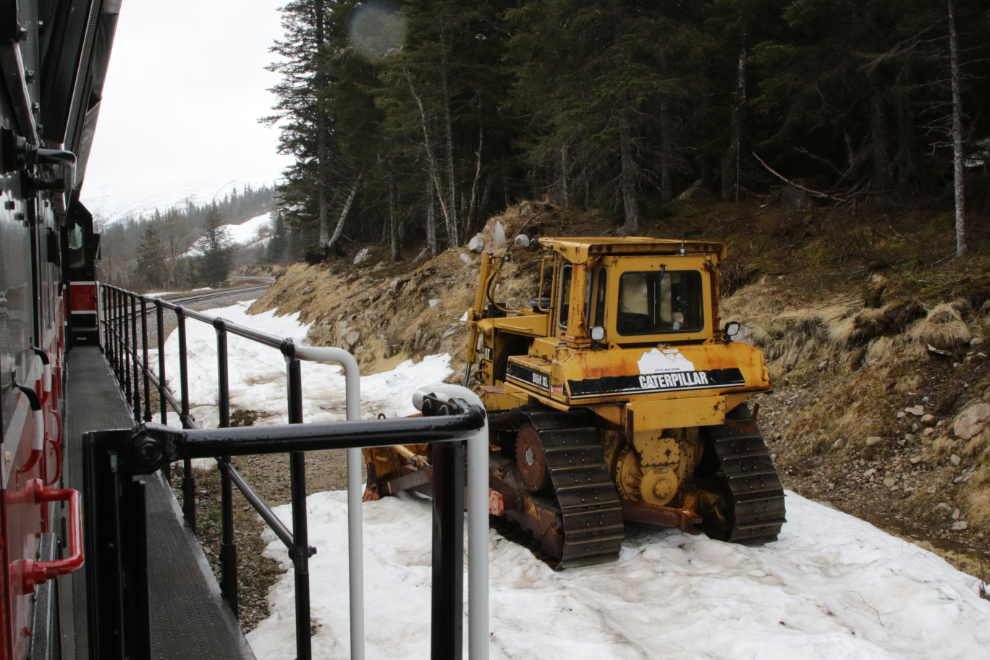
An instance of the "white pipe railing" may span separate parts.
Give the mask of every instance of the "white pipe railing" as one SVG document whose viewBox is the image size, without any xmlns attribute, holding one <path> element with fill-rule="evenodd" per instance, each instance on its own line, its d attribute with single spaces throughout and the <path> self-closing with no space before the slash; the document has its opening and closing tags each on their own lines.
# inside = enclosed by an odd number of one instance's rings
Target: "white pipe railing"
<svg viewBox="0 0 990 660">
<path fill-rule="evenodd" d="M 351 660 L 365 660 L 364 635 L 363 551 L 362 508 L 362 457 L 360 448 L 349 448 L 347 453 L 348 531 L 349 553 L 350 628 Z M 294 355 L 297 359 L 318 362 L 335 362 L 341 364 L 345 377 L 346 421 L 360 421 L 360 376 L 358 364 L 353 355 L 341 348 L 296 346 Z"/>
</svg>

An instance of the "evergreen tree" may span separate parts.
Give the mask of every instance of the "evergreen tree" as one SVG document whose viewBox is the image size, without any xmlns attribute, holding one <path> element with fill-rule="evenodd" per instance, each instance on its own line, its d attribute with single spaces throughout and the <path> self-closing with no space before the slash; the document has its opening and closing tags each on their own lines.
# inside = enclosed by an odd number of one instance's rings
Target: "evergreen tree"
<svg viewBox="0 0 990 660">
<path fill-rule="evenodd" d="M 198 273 L 199 279 L 205 286 L 218 286 L 225 283 L 230 271 L 232 258 L 232 241 L 228 231 L 224 226 L 224 218 L 214 205 L 207 214 L 203 228 L 203 236 L 199 241 L 203 254 L 199 264 Z"/>
<path fill-rule="evenodd" d="M 166 258 L 165 246 L 160 233 L 161 219 L 156 217 L 156 220 L 146 225 L 141 241 L 137 248 L 137 261 L 134 279 L 142 288 L 151 289 L 161 288 L 166 284 L 168 273 Z"/>
</svg>

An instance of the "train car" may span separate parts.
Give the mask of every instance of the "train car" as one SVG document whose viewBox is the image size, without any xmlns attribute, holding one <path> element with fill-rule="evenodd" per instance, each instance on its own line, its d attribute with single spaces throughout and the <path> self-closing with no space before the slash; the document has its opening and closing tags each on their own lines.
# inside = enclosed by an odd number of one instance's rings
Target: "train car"
<svg viewBox="0 0 990 660">
<path fill-rule="evenodd" d="M 0 511 L 3 571 L 0 581 L 0 620 L 2 624 L 1 658 L 62 658 L 61 623 L 70 604 L 63 596 L 59 577 L 78 570 L 83 564 L 80 492 L 63 487 L 62 460 L 67 344 L 99 344 L 96 289 L 99 242 L 92 216 L 78 200 L 95 128 L 120 4 L 118 0 L 6 0 L 0 3 L 0 222 L 0 426 L 3 436 Z"/>
</svg>

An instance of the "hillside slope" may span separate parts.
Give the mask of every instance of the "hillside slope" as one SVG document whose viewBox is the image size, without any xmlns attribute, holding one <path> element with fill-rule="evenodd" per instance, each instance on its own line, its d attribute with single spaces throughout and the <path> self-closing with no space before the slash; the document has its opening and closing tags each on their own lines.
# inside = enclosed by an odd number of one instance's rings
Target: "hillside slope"
<svg viewBox="0 0 990 660">
<path fill-rule="evenodd" d="M 776 390 L 759 398 L 761 423 L 787 487 L 935 549 L 968 572 L 979 575 L 990 528 L 990 357 L 982 342 L 990 332 L 990 271 L 983 253 L 959 261 L 952 258 L 951 215 L 943 211 L 841 208 L 796 210 L 773 205 L 685 202 L 671 207 L 664 218 L 648 223 L 642 234 L 670 238 L 725 240 L 731 256 L 722 264 L 724 319 L 744 323 L 742 338 L 766 353 Z M 466 330 L 460 319 L 475 297 L 479 255 L 465 248 L 390 265 L 386 251 L 371 246 L 367 262 L 288 266 L 251 310 L 301 311 L 300 321 L 314 322 L 307 339 L 313 344 L 342 346 L 356 354 L 365 374 L 392 368 L 405 359 L 450 352 L 455 372 L 462 373 Z M 484 233 L 490 250 L 496 221 L 510 240 L 520 228 L 527 236 L 614 235 L 616 225 L 603 215 L 571 213 L 548 204 L 524 203 L 489 221 Z M 507 247 L 510 258 L 495 297 L 510 307 L 525 307 L 538 289 L 540 252 L 534 245 Z M 971 236 L 971 246 L 986 245 L 984 233 Z"/>
</svg>

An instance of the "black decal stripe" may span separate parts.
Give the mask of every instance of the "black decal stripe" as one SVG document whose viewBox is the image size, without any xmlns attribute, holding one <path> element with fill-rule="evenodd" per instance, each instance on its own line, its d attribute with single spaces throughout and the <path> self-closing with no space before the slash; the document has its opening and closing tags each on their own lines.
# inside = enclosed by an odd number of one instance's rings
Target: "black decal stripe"
<svg viewBox="0 0 990 660">
<path fill-rule="evenodd" d="M 507 369 L 507 377 L 527 385 L 534 386 L 545 391 L 549 391 L 549 375 L 543 373 L 523 366 L 513 362 L 509 362 Z M 538 379 L 534 381 L 534 375 Z"/>
<path fill-rule="evenodd" d="M 739 368 L 731 369 L 720 369 L 701 372 L 677 372 L 666 374 L 649 374 L 641 381 L 642 376 L 617 376 L 568 382 L 572 398 L 592 397 L 620 393 L 651 393 L 723 388 L 745 386 L 745 380 Z M 673 384 L 665 386 L 668 382 Z"/>
</svg>

